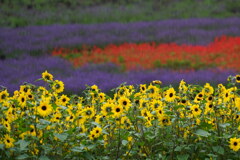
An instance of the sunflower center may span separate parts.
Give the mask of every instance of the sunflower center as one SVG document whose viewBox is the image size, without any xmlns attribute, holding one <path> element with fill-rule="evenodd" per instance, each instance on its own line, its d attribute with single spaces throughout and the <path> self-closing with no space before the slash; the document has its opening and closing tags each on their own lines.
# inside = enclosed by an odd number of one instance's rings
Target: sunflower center
<svg viewBox="0 0 240 160">
<path fill-rule="evenodd" d="M 99 130 L 96 130 L 96 133 L 99 133 Z"/>
<path fill-rule="evenodd" d="M 10 141 L 11 140 L 7 139 L 7 143 L 10 143 Z"/>
<path fill-rule="evenodd" d="M 74 118 L 72 117 L 74 116 L 70 116 L 70 119 Z"/>
<path fill-rule="evenodd" d="M 22 98 L 21 101 L 24 102 L 25 100 L 26 99 Z"/>
<path fill-rule="evenodd" d="M 186 103 L 186 100 L 182 100 L 182 103 Z"/>
<path fill-rule="evenodd" d="M 210 103 L 209 108 L 212 108 L 213 105 L 211 104 Z"/>
<path fill-rule="evenodd" d="M 157 103 L 153 106 L 156 108 L 160 107 L 159 106 L 159 104 Z"/>
<path fill-rule="evenodd" d="M 28 96 L 31 100 L 32 96 L 32 95 L 28 95 Z"/>
<path fill-rule="evenodd" d="M 120 108 L 116 108 L 116 112 L 120 112 Z"/>
<path fill-rule="evenodd" d="M 211 101 L 213 98 L 211 96 L 207 99 Z"/>
<path fill-rule="evenodd" d="M 61 100 L 64 102 L 66 102 L 66 99 L 64 98 Z"/>
<path fill-rule="evenodd" d="M 107 107 L 106 110 L 107 112 L 111 112 L 112 108 L 111 110 L 111 107 Z"/>
<path fill-rule="evenodd" d="M 204 95 L 200 94 L 199 93 L 199 97 L 202 97 Z"/>
<path fill-rule="evenodd" d="M 127 102 L 125 101 L 123 101 L 123 105 L 127 105 Z"/>
<path fill-rule="evenodd" d="M 56 89 L 59 89 L 60 87 L 59 83 L 58 85 L 57 83 L 55 86 Z"/>
<path fill-rule="evenodd" d="M 236 80 L 240 81 L 240 76 L 239 76 L 235 78 L 238 79 Z"/>
<path fill-rule="evenodd" d="M 46 111 L 45 110 L 48 108 L 46 106 L 42 106 L 42 110 Z"/>
<path fill-rule="evenodd" d="M 173 97 L 173 93 L 171 93 L 170 92 L 169 97 Z"/>
<path fill-rule="evenodd" d="M 31 129 L 30 132 L 33 132 L 34 130 L 35 129 Z"/>
<path fill-rule="evenodd" d="M 45 77 L 48 81 L 50 79 L 49 75 L 46 75 Z"/>
<path fill-rule="evenodd" d="M 5 99 L 6 97 L 6 95 L 4 94 L 2 94 L 1 99 Z"/>
<path fill-rule="evenodd" d="M 195 108 L 196 113 L 198 110 L 198 108 Z"/>
<path fill-rule="evenodd" d="M 159 113 L 162 114 L 162 112 L 163 111 L 159 110 Z"/>
<path fill-rule="evenodd" d="M 86 113 L 87 115 L 91 115 L 92 113 L 89 109 Z"/>
<path fill-rule="evenodd" d="M 135 103 L 138 104 L 139 104 L 139 100 L 136 100 Z"/>
<path fill-rule="evenodd" d="M 236 146 L 239 144 L 236 142 L 233 143 L 235 147 Z"/>
<path fill-rule="evenodd" d="M 143 92 L 145 89 L 145 87 L 142 87 Z"/>
<path fill-rule="evenodd" d="M 228 93 L 227 94 L 226 92 L 225 97 L 228 97 Z"/>
</svg>

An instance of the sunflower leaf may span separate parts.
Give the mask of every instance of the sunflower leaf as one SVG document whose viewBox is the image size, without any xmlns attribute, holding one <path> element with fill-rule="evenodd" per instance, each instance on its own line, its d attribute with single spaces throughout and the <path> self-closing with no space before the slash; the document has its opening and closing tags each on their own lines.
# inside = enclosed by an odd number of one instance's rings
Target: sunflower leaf
<svg viewBox="0 0 240 160">
<path fill-rule="evenodd" d="M 200 136 L 207 137 L 212 134 L 210 134 L 210 133 L 204 130 L 200 129 L 199 129 L 194 133 Z"/>
<path fill-rule="evenodd" d="M 68 135 L 67 133 L 57 134 L 59 133 L 54 133 L 54 136 L 58 138 L 59 140 L 63 142 L 64 141 L 67 139 Z"/>
</svg>

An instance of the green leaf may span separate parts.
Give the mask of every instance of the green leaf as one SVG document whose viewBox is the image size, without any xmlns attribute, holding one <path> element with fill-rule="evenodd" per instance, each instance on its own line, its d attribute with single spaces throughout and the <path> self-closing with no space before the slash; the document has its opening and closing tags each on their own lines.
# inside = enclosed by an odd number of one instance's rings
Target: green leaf
<svg viewBox="0 0 240 160">
<path fill-rule="evenodd" d="M 228 123 L 222 123 L 224 124 L 219 124 L 220 127 L 225 128 L 228 126 L 230 126 L 230 124 Z"/>
<path fill-rule="evenodd" d="M 189 155 L 187 154 L 183 155 L 177 155 L 177 159 L 180 160 L 188 160 Z"/>
<path fill-rule="evenodd" d="M 0 144 L 0 149 L 3 150 L 4 148 L 4 144 Z"/>
<path fill-rule="evenodd" d="M 122 140 L 123 147 L 124 145 L 125 147 L 128 143 L 128 141 L 126 140 Z"/>
<path fill-rule="evenodd" d="M 78 147 L 80 146 L 75 146 L 77 147 L 73 147 L 71 150 L 71 151 L 81 153 L 79 152 L 83 152 L 84 148 L 83 146 Z"/>
<path fill-rule="evenodd" d="M 20 150 L 25 150 L 26 148 L 30 143 L 30 142 L 24 140 L 20 140 L 18 141 L 20 145 Z"/>
<path fill-rule="evenodd" d="M 173 150 L 176 151 L 181 151 L 183 147 L 182 146 L 178 146 Z"/>
<path fill-rule="evenodd" d="M 220 146 L 213 146 L 213 151 L 219 154 L 224 155 L 224 148 Z"/>
<path fill-rule="evenodd" d="M 23 154 L 23 155 L 18 156 L 16 159 L 20 160 L 27 159 L 29 156 L 27 154 Z"/>
<path fill-rule="evenodd" d="M 59 140 L 63 142 L 64 141 L 67 139 L 68 135 L 67 133 L 57 134 L 59 133 L 54 133 L 54 136 L 58 138 Z"/>
<path fill-rule="evenodd" d="M 51 160 L 46 156 L 42 156 L 38 159 L 41 160 Z"/>
<path fill-rule="evenodd" d="M 198 129 L 195 134 L 199 135 L 200 136 L 207 137 L 212 134 L 210 134 L 210 133 L 204 130 L 200 129 Z"/>
</svg>

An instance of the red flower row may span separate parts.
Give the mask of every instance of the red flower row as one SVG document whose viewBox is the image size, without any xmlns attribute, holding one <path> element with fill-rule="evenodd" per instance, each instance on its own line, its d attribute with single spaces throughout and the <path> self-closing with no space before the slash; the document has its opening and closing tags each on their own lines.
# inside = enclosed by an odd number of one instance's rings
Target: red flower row
<svg viewBox="0 0 240 160">
<path fill-rule="evenodd" d="M 121 45 L 116 45 L 112 44 L 105 47 L 105 48 L 96 47 L 89 48 L 85 46 L 80 49 L 75 49 L 57 48 L 52 51 L 52 55 L 59 55 L 68 59 L 76 66 L 81 66 L 88 63 L 100 63 L 111 62 L 125 67 L 125 69 L 130 70 L 138 68 L 151 69 L 158 67 L 183 68 L 193 69 L 197 69 L 203 67 L 217 67 L 221 68 L 228 69 L 240 70 L 240 37 L 231 37 L 221 36 L 223 37 L 216 38 L 213 42 L 206 46 L 179 45 L 174 43 L 163 44 L 149 43 L 143 43 L 139 44 L 131 43 L 125 43 Z"/>
</svg>

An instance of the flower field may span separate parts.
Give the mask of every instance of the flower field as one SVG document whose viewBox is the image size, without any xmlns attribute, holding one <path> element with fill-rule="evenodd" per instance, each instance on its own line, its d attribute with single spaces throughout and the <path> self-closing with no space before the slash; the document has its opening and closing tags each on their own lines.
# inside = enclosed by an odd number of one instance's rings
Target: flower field
<svg viewBox="0 0 240 160">
<path fill-rule="evenodd" d="M 162 68 L 183 69 L 196 69 L 213 67 L 216 68 L 238 70 L 239 72 L 240 66 L 240 37 L 224 37 L 216 38 L 214 42 L 206 46 L 178 45 L 174 43 L 166 44 L 162 44 L 148 43 L 138 44 L 128 43 L 117 46 L 118 45 L 109 45 L 104 48 L 95 47 L 91 48 L 84 48 L 80 50 L 74 49 L 69 49 L 61 48 L 53 50 L 52 55 L 56 55 L 61 56 L 68 59 L 72 62 L 74 66 L 82 66 L 89 63 L 99 64 L 100 63 L 113 63 L 122 67 L 127 70 L 146 69 Z"/>
<path fill-rule="evenodd" d="M 181 0 L 146 0 L 107 0 L 90 0 L 84 1 L 62 0 L 56 1 L 40 0 L 36 1 L 28 0 L 0 1 L 0 20 L 0 159 L 33 160 L 57 160 L 61 159 L 84 160 L 129 160 L 133 159 L 164 160 L 240 160 L 240 32 L 240 2 L 220 0 L 216 1 L 206 0 L 199 1 Z"/>
<path fill-rule="evenodd" d="M 114 89 L 114 95 L 111 97 L 100 90 L 96 85 L 88 86 L 84 92 L 84 96 L 70 95 L 63 94 L 65 86 L 62 81 L 54 79 L 53 75 L 45 71 L 39 80 L 44 81 L 48 84 L 48 87 L 38 86 L 30 84 L 21 85 L 19 90 L 16 90 L 11 97 L 7 90 L 3 88 L 0 93 L 1 133 L 1 141 L 0 148 L 5 150 L 1 150 L 1 158 L 7 159 L 14 156 L 18 159 L 57 159 L 61 158 L 68 159 L 96 159 L 143 159 L 147 158 L 152 159 L 213 159 L 224 158 L 239 159 L 240 140 L 238 137 L 240 130 L 240 100 L 239 91 L 240 75 L 232 76 L 229 77 L 227 86 L 220 84 L 215 88 L 208 83 L 202 86 L 199 85 L 189 84 L 182 80 L 179 84 L 177 91 L 172 86 L 161 87 L 161 81 L 153 81 L 148 84 L 141 84 L 137 87 L 123 84 Z"/>
</svg>

